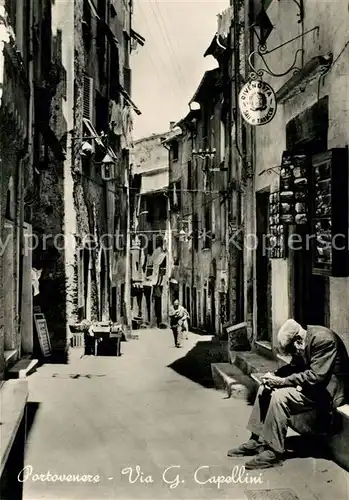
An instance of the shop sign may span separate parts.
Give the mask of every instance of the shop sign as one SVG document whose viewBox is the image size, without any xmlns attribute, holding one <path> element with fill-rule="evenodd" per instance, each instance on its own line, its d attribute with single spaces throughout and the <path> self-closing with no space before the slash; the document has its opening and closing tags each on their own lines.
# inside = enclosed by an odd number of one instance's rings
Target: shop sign
<svg viewBox="0 0 349 500">
<path fill-rule="evenodd" d="M 275 93 L 271 86 L 266 82 L 259 80 L 254 80 L 245 84 L 241 90 L 239 96 L 239 105 L 240 111 L 245 121 L 251 125 L 256 126 L 263 125 L 271 121 L 275 115 L 277 107 L 277 103 Z"/>
</svg>

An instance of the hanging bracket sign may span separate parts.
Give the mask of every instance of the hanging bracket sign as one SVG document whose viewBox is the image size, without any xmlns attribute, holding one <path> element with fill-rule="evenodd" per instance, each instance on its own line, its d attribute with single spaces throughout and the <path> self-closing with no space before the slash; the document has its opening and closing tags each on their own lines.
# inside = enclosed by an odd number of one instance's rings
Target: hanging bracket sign
<svg viewBox="0 0 349 500">
<path fill-rule="evenodd" d="M 274 118 L 277 107 L 277 102 L 275 92 L 269 84 L 261 80 L 254 80 L 246 83 L 242 88 L 239 95 L 239 105 L 240 111 L 245 121 L 251 125 L 256 126 L 267 124 L 269 122 Z"/>
</svg>

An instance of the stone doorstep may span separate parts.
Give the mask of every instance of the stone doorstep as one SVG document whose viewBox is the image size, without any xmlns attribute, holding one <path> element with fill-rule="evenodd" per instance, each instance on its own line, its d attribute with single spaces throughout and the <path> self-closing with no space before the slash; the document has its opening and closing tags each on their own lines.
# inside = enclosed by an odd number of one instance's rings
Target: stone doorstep
<svg viewBox="0 0 349 500">
<path fill-rule="evenodd" d="M 227 394 L 228 398 L 233 397 L 237 399 L 249 399 L 254 390 L 254 384 L 250 377 L 244 374 L 238 367 L 228 363 L 212 363 L 211 365 L 212 377 L 215 385 L 218 390 L 224 390 Z"/>
<path fill-rule="evenodd" d="M 9 378 L 14 379 L 21 379 L 25 378 L 29 375 L 35 371 L 38 364 L 38 360 L 36 359 L 28 359 L 24 358 L 20 360 L 9 370 L 8 374 Z"/>
<path fill-rule="evenodd" d="M 236 366 L 240 368 L 245 375 L 251 375 L 251 373 L 261 373 L 272 372 L 276 370 L 281 366 L 285 364 L 281 359 L 276 360 L 268 358 L 257 352 L 251 351 L 245 352 L 236 352 L 232 354 L 232 360 Z"/>
</svg>

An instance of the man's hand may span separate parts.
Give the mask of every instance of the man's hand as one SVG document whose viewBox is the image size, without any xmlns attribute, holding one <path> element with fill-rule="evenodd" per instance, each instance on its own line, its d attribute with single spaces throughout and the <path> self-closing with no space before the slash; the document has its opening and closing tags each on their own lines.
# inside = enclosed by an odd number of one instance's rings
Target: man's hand
<svg viewBox="0 0 349 500">
<path fill-rule="evenodd" d="M 264 375 L 262 379 L 262 383 L 268 388 L 278 388 L 285 387 L 288 385 L 285 383 L 285 379 L 277 376 L 272 373 L 269 372 Z"/>
</svg>

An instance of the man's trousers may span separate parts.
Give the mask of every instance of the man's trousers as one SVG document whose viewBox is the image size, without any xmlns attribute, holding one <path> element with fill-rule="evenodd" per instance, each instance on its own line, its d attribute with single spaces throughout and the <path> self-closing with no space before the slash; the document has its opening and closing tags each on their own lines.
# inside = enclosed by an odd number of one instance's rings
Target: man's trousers
<svg viewBox="0 0 349 500">
<path fill-rule="evenodd" d="M 268 400 L 268 393 L 264 392 L 269 390 L 260 385 L 247 428 L 252 433 L 257 435 L 271 448 L 276 452 L 280 453 L 284 453 L 284 443 L 287 431 L 289 420 L 291 416 L 305 412 L 314 409 L 316 406 L 314 402 L 306 397 L 294 387 L 273 389 L 270 395 L 269 407 L 264 408 L 264 402 Z"/>
</svg>

